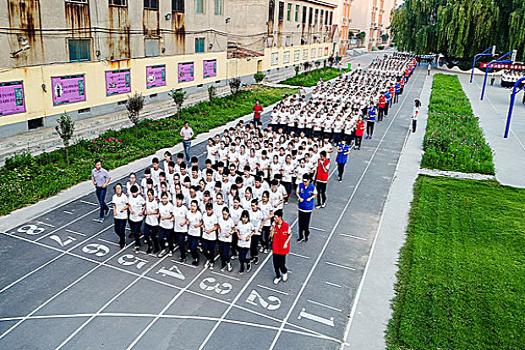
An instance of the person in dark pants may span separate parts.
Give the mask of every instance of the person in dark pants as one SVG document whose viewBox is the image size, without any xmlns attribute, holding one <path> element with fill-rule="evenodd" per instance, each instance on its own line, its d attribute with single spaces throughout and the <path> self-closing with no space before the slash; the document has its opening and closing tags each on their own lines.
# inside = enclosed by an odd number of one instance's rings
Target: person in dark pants
<svg viewBox="0 0 525 350">
<path fill-rule="evenodd" d="M 91 177 L 93 185 L 95 186 L 97 199 L 99 203 L 100 207 L 99 218 L 94 220 L 101 223 L 103 222 L 104 218 L 109 212 L 109 208 L 105 202 L 107 187 L 111 180 L 111 178 L 107 170 L 103 169 L 100 161 L 96 161 L 95 167 L 92 171 Z"/>
<path fill-rule="evenodd" d="M 343 175 L 346 163 L 347 163 L 349 154 L 350 154 L 350 146 L 345 142 L 347 141 L 343 140 L 338 144 L 337 149 L 337 154 L 336 161 L 338 169 L 338 181 L 341 182 L 342 180 Z"/>
<path fill-rule="evenodd" d="M 141 230 L 144 219 L 144 210 L 146 202 L 145 203 L 144 197 L 139 194 L 139 189 L 137 185 L 132 185 L 130 189 L 131 193 L 128 198 L 129 210 L 129 224 L 131 233 L 134 238 L 135 242 L 135 253 L 139 252 L 141 244 L 140 240 L 141 236 Z"/>
<path fill-rule="evenodd" d="M 273 261 L 274 270 L 276 275 L 274 279 L 274 284 L 278 284 L 281 280 L 285 282 L 288 280 L 288 271 L 286 267 L 286 256 L 290 251 L 290 244 L 291 236 L 288 223 L 283 220 L 283 214 L 281 209 L 275 211 L 274 216 L 274 224 L 271 230 L 272 241 Z"/>
<path fill-rule="evenodd" d="M 358 150 L 360 150 L 363 136 L 364 136 L 365 127 L 365 123 L 361 116 L 359 116 L 359 118 L 356 123 L 355 138 L 355 146 L 356 146 Z"/>
<path fill-rule="evenodd" d="M 320 155 L 319 159 L 317 162 L 317 168 L 315 172 L 316 187 L 318 195 L 317 200 L 317 208 L 324 208 L 326 205 L 326 191 L 329 175 L 329 170 L 330 162 L 328 158 L 327 160 L 327 155 L 326 151 L 321 151 L 319 155 Z"/>
<path fill-rule="evenodd" d="M 129 205 L 127 196 L 123 193 L 121 184 L 117 183 L 114 187 L 114 191 L 115 193 L 112 198 L 113 213 L 114 219 L 114 228 L 115 232 L 119 238 L 119 245 L 121 249 L 125 247 L 125 230 L 128 217 L 128 209 Z"/>
<path fill-rule="evenodd" d="M 415 99 L 414 104 L 415 102 L 414 110 L 412 114 L 411 121 L 412 133 L 416 133 L 417 119 L 418 118 L 420 113 L 421 103 L 419 99 Z"/>
<path fill-rule="evenodd" d="M 309 228 L 311 214 L 314 208 L 314 200 L 317 196 L 317 192 L 312 182 L 311 184 L 310 178 L 308 174 L 303 174 L 303 182 L 299 184 L 297 188 L 298 208 L 298 218 L 299 236 L 297 240 L 299 242 L 303 241 L 307 241 L 310 233 Z"/>
<path fill-rule="evenodd" d="M 145 208 L 145 221 L 144 234 L 146 243 L 148 246 L 146 253 L 150 255 L 156 256 L 160 250 L 158 240 L 158 229 L 159 225 L 158 210 L 158 203 L 154 196 L 154 189 L 147 190 L 147 198 Z"/>
<path fill-rule="evenodd" d="M 372 104 L 368 107 L 367 114 L 367 126 L 366 130 L 367 134 L 366 139 L 372 139 L 373 135 L 376 118 L 377 111 L 375 106 Z"/>
<path fill-rule="evenodd" d="M 179 261 L 184 262 L 186 258 L 186 239 L 188 230 L 188 226 L 187 215 L 188 211 L 187 207 L 183 204 L 184 200 L 182 193 L 178 193 L 175 198 L 175 205 L 173 210 L 174 220 L 174 233 L 175 239 L 179 247 L 180 256 Z"/>
<path fill-rule="evenodd" d="M 218 220 L 219 230 L 218 232 L 219 250 L 221 261 L 221 271 L 225 271 L 232 272 L 232 266 L 230 260 L 230 248 L 232 241 L 232 237 L 235 231 L 235 224 L 233 220 L 230 215 L 228 207 L 224 207 L 222 211 L 222 216 Z"/>
<path fill-rule="evenodd" d="M 263 108 L 260 104 L 261 103 L 257 100 L 253 108 L 254 118 L 253 117 L 253 122 L 255 126 L 262 125 L 261 119 L 261 115 L 264 109 Z"/>
<path fill-rule="evenodd" d="M 173 231 L 174 225 L 173 208 L 174 210 L 173 204 L 169 201 L 167 192 L 163 192 L 160 197 L 159 210 L 159 239 L 160 245 L 162 249 L 158 256 L 158 257 L 162 257 L 168 253 L 168 256 L 172 256 L 174 248 L 173 243 Z"/>
<path fill-rule="evenodd" d="M 205 206 L 205 212 L 202 218 L 203 223 L 202 230 L 202 244 L 203 252 L 205 256 L 206 260 L 204 267 L 205 269 L 208 268 L 213 271 L 214 267 L 215 245 L 217 239 L 218 223 L 217 215 L 213 212 L 213 204 L 209 201 Z"/>
<path fill-rule="evenodd" d="M 183 138 L 183 145 L 186 162 L 188 162 L 189 164 L 190 158 L 191 141 L 194 135 L 194 133 L 188 122 L 186 120 L 183 127 L 180 132 L 180 136 Z"/>
<path fill-rule="evenodd" d="M 251 264 L 249 259 L 247 257 L 251 244 L 251 238 L 254 233 L 254 228 L 250 221 L 250 216 L 248 210 L 243 210 L 240 221 L 237 225 L 236 229 L 237 229 L 239 256 L 240 268 L 239 273 L 242 274 L 246 271 L 250 272 L 251 268 Z"/>
</svg>

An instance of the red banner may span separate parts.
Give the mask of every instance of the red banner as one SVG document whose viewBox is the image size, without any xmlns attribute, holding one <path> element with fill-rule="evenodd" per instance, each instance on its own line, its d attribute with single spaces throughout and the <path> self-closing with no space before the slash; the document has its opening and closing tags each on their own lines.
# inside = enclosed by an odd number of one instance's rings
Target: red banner
<svg viewBox="0 0 525 350">
<path fill-rule="evenodd" d="M 496 63 L 492 65 L 491 64 L 491 69 L 506 69 L 517 70 L 522 71 L 520 70 L 525 70 L 525 64 L 521 64 L 503 63 Z M 485 69 L 487 67 L 488 63 L 487 62 L 483 62 L 479 64 L 481 69 Z"/>
</svg>

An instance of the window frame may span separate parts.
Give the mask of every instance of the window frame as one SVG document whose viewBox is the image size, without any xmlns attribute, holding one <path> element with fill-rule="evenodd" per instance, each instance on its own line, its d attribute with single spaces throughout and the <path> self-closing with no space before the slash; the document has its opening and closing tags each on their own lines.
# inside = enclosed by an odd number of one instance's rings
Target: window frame
<svg viewBox="0 0 525 350">
<path fill-rule="evenodd" d="M 185 13 L 185 0 L 172 0 L 172 4 L 171 9 L 172 7 L 172 13 Z"/>
<path fill-rule="evenodd" d="M 205 9 L 206 7 L 205 0 L 195 0 L 195 14 L 204 14 L 206 13 Z M 198 4 L 202 4 L 201 6 L 201 10 L 200 12 L 198 11 L 199 7 Z"/>
<path fill-rule="evenodd" d="M 128 0 L 108 0 L 108 6 L 123 7 L 128 7 Z M 125 4 L 117 4 L 114 2 L 122 2 Z"/>
<path fill-rule="evenodd" d="M 223 0 L 214 0 L 214 15 L 218 16 L 222 16 L 223 14 Z M 220 4 L 219 5 L 219 6 L 216 5 Z M 219 11 L 216 10 L 219 9 Z"/>
<path fill-rule="evenodd" d="M 287 6 L 287 13 L 286 18 L 287 16 L 287 21 L 291 21 L 292 5 L 292 3 L 288 3 Z"/>
<path fill-rule="evenodd" d="M 204 37 L 195 37 L 195 53 L 205 53 L 206 51 L 206 38 Z M 202 42 L 202 51 L 199 50 L 200 46 L 199 44 L 198 46 L 198 42 Z"/>
<path fill-rule="evenodd" d="M 294 18 L 295 22 L 300 22 L 299 19 L 300 9 L 300 5 L 295 5 L 295 11 Z"/>
<path fill-rule="evenodd" d="M 88 62 L 92 60 L 91 55 L 92 57 L 91 38 L 69 38 L 67 39 L 68 45 L 68 50 L 69 62 Z M 78 46 L 77 48 L 78 54 L 77 53 L 77 58 L 73 59 L 72 58 L 72 53 L 71 44 L 74 42 L 78 42 L 76 43 L 82 42 L 87 43 L 87 58 L 81 58 L 80 55 L 81 50 Z"/>
<path fill-rule="evenodd" d="M 157 57 L 161 56 L 160 47 L 160 39 L 158 38 L 153 38 L 149 37 L 144 39 L 144 56 L 147 57 Z M 153 54 L 148 54 L 147 48 L 149 47 L 147 44 L 147 42 L 154 42 L 158 45 L 156 45 L 155 53 Z"/>
<path fill-rule="evenodd" d="M 159 11 L 159 0 L 144 0 L 143 3 L 143 8 L 149 10 Z M 156 4 L 156 7 L 152 5 Z"/>
<path fill-rule="evenodd" d="M 281 22 L 284 20 L 284 1 L 279 1 L 278 8 L 278 21 Z"/>
</svg>

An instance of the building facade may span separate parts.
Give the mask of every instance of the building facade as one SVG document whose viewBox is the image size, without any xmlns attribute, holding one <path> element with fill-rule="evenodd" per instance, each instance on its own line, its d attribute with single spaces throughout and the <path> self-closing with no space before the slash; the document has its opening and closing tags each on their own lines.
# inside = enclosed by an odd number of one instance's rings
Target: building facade
<svg viewBox="0 0 525 350">
<path fill-rule="evenodd" d="M 335 18 L 335 23 L 337 26 L 337 33 L 336 33 L 338 45 L 338 55 L 344 57 L 347 51 L 350 47 L 350 33 L 351 18 L 350 14 L 351 12 L 352 0 L 339 0 L 334 14 Z"/>
<path fill-rule="evenodd" d="M 381 46 L 386 46 L 389 42 L 389 35 L 390 15 L 396 4 L 396 0 L 354 0 L 352 4 L 352 11 L 350 17 L 351 21 L 350 30 L 356 36 L 360 33 L 364 32 L 364 36 L 363 40 L 359 40 L 361 45 L 370 51 L 376 49 Z"/>
<path fill-rule="evenodd" d="M 67 112 L 75 119 L 86 118 L 125 108 L 125 103 L 129 95 L 136 92 L 141 93 L 149 99 L 167 99 L 170 89 L 204 89 L 213 84 L 225 84 L 230 78 L 252 76 L 258 71 L 268 71 L 329 57 L 332 47 L 330 42 L 334 5 L 321 1 L 285 1 L 260 0 L 60 0 L 0 0 L 0 48 L 0 136 L 7 136 L 42 126 L 51 126 L 61 113 Z M 264 44 L 257 47 L 255 58 L 250 55 L 228 58 L 228 47 L 234 50 L 239 43 L 245 44 L 256 40 Z M 247 3 L 256 3 L 265 9 L 262 17 L 250 7 L 245 13 L 242 9 Z M 300 2 L 300 15 L 294 12 Z M 301 16 L 306 8 L 306 20 Z"/>
</svg>

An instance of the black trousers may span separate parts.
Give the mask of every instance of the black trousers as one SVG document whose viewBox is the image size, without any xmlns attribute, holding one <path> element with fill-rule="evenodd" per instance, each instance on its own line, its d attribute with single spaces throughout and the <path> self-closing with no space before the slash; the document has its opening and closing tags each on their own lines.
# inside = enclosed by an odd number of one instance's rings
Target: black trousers
<svg viewBox="0 0 525 350">
<path fill-rule="evenodd" d="M 203 252 L 208 262 L 213 264 L 214 260 L 215 252 L 215 241 L 204 239 L 202 239 L 202 242 Z"/>
<path fill-rule="evenodd" d="M 142 224 L 142 221 L 138 222 L 135 222 L 131 220 L 129 220 L 129 224 L 132 236 L 134 239 L 135 243 L 135 247 L 139 247 L 141 246 L 140 239 L 140 232 Z"/>
<path fill-rule="evenodd" d="M 326 193 L 327 183 L 323 182 L 317 181 L 316 185 L 318 194 L 317 201 L 318 205 L 322 205 L 326 203 Z"/>
<path fill-rule="evenodd" d="M 388 112 L 390 103 L 388 101 L 385 106 L 384 112 L 384 116 L 388 116 Z"/>
<path fill-rule="evenodd" d="M 219 252 L 221 260 L 221 268 L 224 268 L 229 262 L 230 264 L 230 247 L 231 243 L 227 242 L 219 241 Z"/>
<path fill-rule="evenodd" d="M 373 135 L 374 128 L 375 124 L 375 122 L 371 121 L 367 121 L 367 136 L 372 137 Z"/>
<path fill-rule="evenodd" d="M 261 241 L 261 245 L 262 245 L 264 249 L 269 249 L 270 243 L 270 232 L 271 226 L 263 226 L 262 230 Z"/>
<path fill-rule="evenodd" d="M 186 232 L 175 232 L 174 235 L 175 235 L 175 239 L 179 247 L 180 255 L 181 258 L 184 259 L 186 258 Z"/>
<path fill-rule="evenodd" d="M 411 122 L 412 129 L 412 133 L 415 133 L 416 131 L 417 121 L 416 119 L 412 119 L 412 124 Z"/>
<path fill-rule="evenodd" d="M 358 149 L 360 149 L 362 140 L 362 136 L 355 136 L 355 144 Z"/>
<path fill-rule="evenodd" d="M 198 260 L 198 255 L 197 246 L 198 248 L 199 237 L 188 235 L 188 243 L 191 255 L 194 260 Z"/>
<path fill-rule="evenodd" d="M 398 101 L 398 99 L 399 93 L 395 93 L 394 98 L 394 103 L 397 103 Z"/>
<path fill-rule="evenodd" d="M 282 274 L 286 274 L 288 270 L 287 269 L 285 265 L 286 263 L 286 255 L 276 254 L 274 252 L 273 257 L 273 264 L 276 276 L 276 278 L 280 278 L 282 272 Z"/>
<path fill-rule="evenodd" d="M 385 108 L 380 107 L 378 110 L 378 121 L 382 121 L 383 119 L 384 114 L 385 116 Z"/>
<path fill-rule="evenodd" d="M 308 238 L 310 233 L 309 227 L 310 223 L 311 216 L 311 212 L 298 211 L 298 223 L 299 235 L 299 239 Z"/>
<path fill-rule="evenodd" d="M 124 248 L 125 244 L 125 231 L 127 220 L 125 219 L 116 219 L 115 217 L 114 222 L 114 228 L 115 232 L 119 238 L 119 244 L 120 248 Z"/>
<path fill-rule="evenodd" d="M 173 230 L 171 229 L 167 229 L 160 227 L 159 228 L 159 244 L 162 250 L 167 248 L 171 253 L 174 249 L 173 242 Z"/>
<path fill-rule="evenodd" d="M 247 259 L 247 255 L 249 251 L 249 248 L 246 248 L 238 247 L 239 253 L 240 268 L 240 272 L 244 272 L 245 268 L 245 266 L 247 267 L 249 263 L 249 260 Z"/>
<path fill-rule="evenodd" d="M 252 259 L 256 257 L 258 257 L 258 247 L 261 235 L 254 235 L 256 234 L 252 235 L 250 245 L 250 256 Z"/>
<path fill-rule="evenodd" d="M 342 179 L 342 178 L 345 168 L 346 163 L 337 163 L 338 174 L 338 178 L 341 179 Z"/>
<path fill-rule="evenodd" d="M 157 254 L 160 250 L 158 240 L 158 226 L 153 226 L 146 224 L 145 223 L 144 231 L 145 241 L 148 246 L 147 252 L 148 254 L 152 252 Z"/>
<path fill-rule="evenodd" d="M 283 181 L 281 181 L 281 183 L 284 187 L 287 193 L 287 197 L 283 200 L 286 202 L 288 202 L 289 199 L 292 191 L 292 183 L 288 181 L 287 182 Z"/>
</svg>

